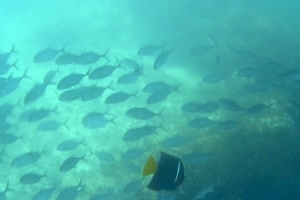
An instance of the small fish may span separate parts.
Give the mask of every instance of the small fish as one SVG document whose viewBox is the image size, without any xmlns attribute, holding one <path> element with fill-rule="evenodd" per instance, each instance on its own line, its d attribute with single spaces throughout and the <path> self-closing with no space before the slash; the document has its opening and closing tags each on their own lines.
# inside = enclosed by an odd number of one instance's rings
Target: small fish
<svg viewBox="0 0 300 200">
<path fill-rule="evenodd" d="M 143 68 L 141 67 L 136 69 L 132 72 L 131 72 L 121 75 L 118 79 L 117 83 L 121 85 L 124 85 L 131 84 L 135 82 L 136 82 L 143 73 Z"/>
<path fill-rule="evenodd" d="M 137 148 L 132 148 L 134 149 L 130 149 L 124 152 L 121 156 L 121 160 L 126 161 L 134 160 L 140 158 L 145 152 L 145 150 Z"/>
<path fill-rule="evenodd" d="M 153 81 L 155 82 L 151 82 L 146 85 L 143 89 L 144 92 L 151 94 L 158 92 L 165 91 L 173 91 L 177 90 L 177 86 L 173 86 L 169 84 L 164 81 Z"/>
<path fill-rule="evenodd" d="M 40 181 L 41 179 L 42 178 L 46 176 L 46 173 L 42 175 L 34 173 L 30 172 L 32 173 L 28 173 L 21 176 L 20 181 L 21 184 L 25 184 L 27 185 L 36 183 Z"/>
<path fill-rule="evenodd" d="M 140 67 L 137 62 L 133 60 L 128 58 L 125 58 L 121 60 L 120 64 L 121 66 L 129 69 L 134 70 Z"/>
<path fill-rule="evenodd" d="M 154 112 L 146 108 L 139 107 L 136 107 L 132 108 L 126 111 L 126 115 L 131 118 L 136 119 L 146 120 L 151 118 L 155 116 L 159 116 L 160 118 L 160 114 L 161 114 L 163 110 L 162 110 L 158 113 L 154 113 Z"/>
<path fill-rule="evenodd" d="M 84 77 L 89 75 L 90 71 L 89 69 L 87 72 L 88 73 L 83 74 L 77 73 L 72 73 L 64 77 L 58 82 L 57 87 L 58 90 L 61 90 L 70 88 L 80 83 L 81 81 Z"/>
<path fill-rule="evenodd" d="M 211 120 L 205 117 L 199 117 L 197 118 L 196 118 L 191 121 L 190 120 L 189 126 L 192 128 L 203 128 L 211 126 L 213 123 L 214 125 L 214 121 Z"/>
<path fill-rule="evenodd" d="M 57 148 L 55 148 L 59 151 L 69 151 L 74 149 L 81 144 L 82 144 L 83 140 L 84 140 L 84 138 L 81 140 L 75 139 L 71 139 L 65 140 L 58 144 Z"/>
<path fill-rule="evenodd" d="M 189 113 L 198 112 L 198 111 L 201 106 L 202 105 L 196 102 L 190 102 L 185 104 L 184 104 L 181 109 L 183 111 L 181 112 Z"/>
<path fill-rule="evenodd" d="M 114 156 L 110 153 L 106 151 L 102 150 L 101 151 L 97 151 L 95 154 L 99 160 L 110 162 L 114 162 L 115 160 Z"/>
<path fill-rule="evenodd" d="M 154 104 L 161 102 L 166 99 L 167 99 L 167 98 L 171 92 L 169 89 L 169 91 L 165 90 L 166 91 L 161 91 L 153 93 L 148 97 L 147 101 L 147 105 Z"/>
<path fill-rule="evenodd" d="M 125 101 L 132 96 L 136 97 L 136 93 L 130 94 L 131 93 L 121 92 L 118 92 L 114 93 L 108 96 L 105 101 L 106 104 L 113 104 L 120 103 Z"/>
<path fill-rule="evenodd" d="M 146 163 L 143 170 L 143 175 L 145 176 L 149 175 L 154 174 L 150 182 L 147 187 L 152 190 L 156 191 L 161 190 L 174 190 L 180 185 L 183 183 L 185 177 L 184 174 L 184 167 L 182 162 L 181 159 L 175 156 L 161 152 L 160 151 L 161 156 L 159 161 L 158 164 L 156 162 L 152 154 Z"/>
<path fill-rule="evenodd" d="M 63 51 L 63 49 L 59 50 L 52 48 L 49 47 L 45 49 L 38 52 L 35 56 L 33 60 L 34 63 L 41 63 L 46 62 L 52 60 L 54 60 L 57 55 L 61 52 Z"/>
<path fill-rule="evenodd" d="M 52 188 L 42 189 L 33 196 L 32 200 L 49 200 L 51 197 L 56 187 L 54 187 Z"/>
<path fill-rule="evenodd" d="M 42 108 L 38 109 L 32 109 L 28 116 L 27 121 L 30 122 L 35 122 L 40 120 L 48 116 L 52 112 L 57 112 L 56 109 L 58 108 L 50 109 L 45 108 Z"/>
<path fill-rule="evenodd" d="M 87 91 L 89 87 L 87 86 L 79 86 L 81 87 L 71 89 L 63 92 L 59 95 L 59 101 L 64 102 L 68 102 L 73 101 L 79 99 L 83 97 Z"/>
<path fill-rule="evenodd" d="M 0 145 L 3 145 L 10 144 L 14 142 L 18 139 L 20 138 L 12 134 L 6 133 L 4 133 L 0 132 Z M 1 126 L 1 122 L 0 124 Z"/>
<path fill-rule="evenodd" d="M 87 114 L 83 117 L 82 122 L 83 126 L 88 129 L 92 129 L 91 130 L 104 127 L 108 122 L 112 122 L 113 124 L 113 119 L 109 120 L 104 117 L 105 113 L 96 112 L 92 112 Z"/>
<path fill-rule="evenodd" d="M 160 46 L 149 44 L 150 45 L 146 45 L 142 47 L 138 50 L 137 55 L 142 56 L 149 56 L 154 54 L 159 50 L 164 47 L 162 46 L 164 45 Z"/>
<path fill-rule="evenodd" d="M 91 80 L 95 80 L 105 78 L 111 75 L 119 66 L 108 65 L 104 65 L 104 66 L 99 67 L 91 71 L 89 75 L 89 79 Z"/>
<path fill-rule="evenodd" d="M 86 88 L 82 95 L 81 94 L 80 100 L 85 102 L 86 101 L 90 101 L 102 96 L 102 95 L 106 90 L 107 89 L 111 86 L 109 84 L 107 87 L 95 86 L 96 85 L 92 86 L 84 87 Z"/>
<path fill-rule="evenodd" d="M 102 57 L 106 58 L 106 53 L 107 55 L 108 50 L 103 54 L 101 55 L 97 53 L 93 52 L 89 51 L 91 52 L 86 52 L 79 55 L 75 62 L 76 64 L 81 65 L 88 65 L 92 64 L 96 62 Z"/>
<path fill-rule="evenodd" d="M 60 122 L 56 120 L 52 119 L 53 120 L 49 119 L 51 120 L 44 121 L 39 124 L 37 128 L 38 131 L 50 132 L 55 131 L 62 126 L 64 126 L 68 129 L 70 128 L 66 125 L 67 121 L 66 121 L 63 123 Z"/>
<path fill-rule="evenodd" d="M 77 55 L 70 53 L 64 52 L 64 53 L 57 57 L 56 61 L 55 62 L 56 64 L 60 66 L 61 65 L 68 65 L 74 63 L 75 63 L 78 58 L 78 55 Z"/>
<path fill-rule="evenodd" d="M 56 199 L 57 200 L 75 200 L 81 191 L 83 191 L 85 186 L 83 185 L 82 184 L 81 179 L 79 183 L 77 186 L 70 186 L 65 188 L 61 191 L 59 193 Z"/>
<path fill-rule="evenodd" d="M 199 108 L 198 107 L 198 112 L 205 113 L 211 113 L 217 111 L 220 107 L 220 105 L 216 103 L 212 102 L 206 102 L 208 103 L 201 104 Z"/>
<path fill-rule="evenodd" d="M 61 164 L 60 168 L 60 172 L 67 172 L 74 168 L 80 160 L 83 160 L 85 156 L 85 154 L 81 157 L 76 157 L 72 156 L 68 158 Z"/>
<path fill-rule="evenodd" d="M 234 101 L 230 99 L 223 98 L 218 101 L 221 103 L 221 104 L 226 110 L 234 112 L 238 111 L 242 111 L 246 110 L 242 108 L 239 104 Z"/>
<path fill-rule="evenodd" d="M 271 105 L 267 105 L 261 104 L 260 103 L 255 105 L 254 105 L 247 110 L 247 115 L 255 115 L 260 114 L 263 110 L 268 109 L 271 107 L 272 107 L 273 103 L 269 104 Z"/>
<path fill-rule="evenodd" d="M 0 86 L 0 97 L 3 97 L 8 95 L 15 91 L 19 86 L 21 82 L 24 78 L 30 78 L 27 75 L 27 69 L 26 69 L 21 77 L 10 77 L 3 82 Z"/>
<path fill-rule="evenodd" d="M 58 67 L 57 70 L 49 70 L 45 75 L 43 81 L 45 84 L 50 84 L 53 79 L 58 71 Z"/>
<path fill-rule="evenodd" d="M 30 165 L 31 164 L 38 161 L 40 158 L 42 154 L 41 152 L 26 152 L 28 153 L 24 153 L 14 158 L 11 163 L 11 166 L 15 168 L 19 168 Z"/>
<path fill-rule="evenodd" d="M 135 180 L 131 182 L 124 186 L 123 191 L 124 194 L 133 194 L 137 192 L 137 191 L 141 189 L 142 183 L 142 181 L 140 180 Z"/>
<path fill-rule="evenodd" d="M 24 105 L 28 105 L 36 101 L 43 96 L 44 93 L 48 85 L 49 84 L 43 83 L 39 84 L 37 84 L 28 91 L 25 96 L 24 101 Z"/>
<path fill-rule="evenodd" d="M 160 125 L 158 126 L 144 125 L 139 127 L 128 129 L 125 133 L 123 137 L 123 141 L 128 142 L 134 141 L 138 140 L 155 132 L 156 129 L 160 127 Z"/>
<path fill-rule="evenodd" d="M 172 48 L 171 50 L 164 52 L 158 55 L 159 56 L 155 59 L 154 66 L 154 70 L 157 70 L 161 68 L 166 62 L 170 54 L 173 50 Z"/>
</svg>

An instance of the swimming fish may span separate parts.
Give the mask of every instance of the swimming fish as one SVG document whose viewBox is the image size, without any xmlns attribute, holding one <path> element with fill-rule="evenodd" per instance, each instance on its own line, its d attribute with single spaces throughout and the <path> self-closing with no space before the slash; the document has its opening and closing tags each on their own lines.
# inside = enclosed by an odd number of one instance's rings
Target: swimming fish
<svg viewBox="0 0 300 200">
<path fill-rule="evenodd" d="M 160 114 L 161 114 L 164 109 L 163 109 L 159 112 L 158 113 L 154 113 L 154 112 L 146 108 L 140 107 L 135 107 L 133 108 L 132 108 L 126 111 L 126 116 L 127 116 L 134 119 L 138 119 L 147 120 L 155 116 L 157 116 L 161 118 Z"/>
<path fill-rule="evenodd" d="M 60 49 L 60 50 L 48 47 L 48 48 L 42 50 L 38 52 L 35 56 L 33 60 L 34 63 L 41 63 L 49 61 L 55 59 L 56 56 L 61 52 L 63 52 L 63 49 Z"/>
<path fill-rule="evenodd" d="M 142 56 L 149 56 L 155 54 L 159 49 L 163 48 L 163 45 L 159 46 L 157 45 L 149 44 L 147 45 L 146 45 L 142 47 L 138 50 L 137 55 Z"/>
<path fill-rule="evenodd" d="M 60 100 L 58 101 L 64 102 L 75 101 L 73 100 L 81 99 L 86 93 L 89 87 L 87 86 L 81 86 L 77 88 L 73 88 L 69 90 L 67 90 L 65 91 L 60 94 L 58 99 Z"/>
<path fill-rule="evenodd" d="M 51 187 L 53 188 L 48 188 L 39 190 L 33 197 L 32 200 L 49 200 L 51 197 L 53 193 L 56 188 L 57 187 Z"/>
<path fill-rule="evenodd" d="M 43 175 L 39 174 L 38 174 L 31 172 L 32 173 L 27 173 L 21 176 L 20 181 L 21 184 L 29 185 L 31 184 L 38 183 L 41 179 L 42 178 L 46 176 L 46 173 L 42 174 Z"/>
<path fill-rule="evenodd" d="M 89 69 L 85 74 L 77 73 L 72 73 L 64 77 L 59 81 L 57 85 L 57 89 L 60 90 L 68 89 L 80 83 L 84 77 L 89 75 L 90 71 Z"/>
<path fill-rule="evenodd" d="M 85 185 L 82 184 L 82 180 L 80 180 L 79 184 L 75 186 L 70 186 L 66 187 L 61 191 L 59 192 L 57 197 L 56 200 L 72 200 L 76 199 L 79 194 L 84 190 L 85 186 Z"/>
<path fill-rule="evenodd" d="M 160 152 L 161 156 L 159 161 L 157 165 L 156 162 L 153 156 L 151 155 L 145 165 L 143 171 L 143 175 L 146 176 L 152 174 L 154 174 L 150 182 L 147 187 L 152 190 L 156 191 L 161 190 L 172 190 L 176 189 L 179 185 L 181 185 L 184 179 L 184 167 L 182 163 L 181 159 L 175 156 Z"/>
<path fill-rule="evenodd" d="M 272 103 L 268 105 L 257 103 L 259 104 L 256 104 L 251 107 L 246 111 L 247 115 L 251 115 L 253 116 L 261 113 L 263 110 L 268 109 L 273 106 L 273 103 Z"/>
<path fill-rule="evenodd" d="M 2 133 L 1 131 L 0 138 L 0 145 L 4 145 L 9 144 L 15 142 L 18 138 L 18 137 L 12 134 L 8 133 Z"/>
<path fill-rule="evenodd" d="M 120 63 L 120 64 L 122 67 L 134 70 L 140 67 L 138 63 L 134 60 L 129 58 L 125 58 L 121 60 Z"/>
<path fill-rule="evenodd" d="M 170 54 L 173 50 L 172 48 L 171 50 L 164 52 L 163 52 L 160 54 L 158 56 L 155 60 L 154 65 L 154 70 L 157 70 L 163 66 L 166 62 Z"/>
<path fill-rule="evenodd" d="M 62 123 L 60 121 L 53 119 L 49 119 L 49 120 L 41 122 L 38 126 L 37 129 L 39 131 L 48 132 L 55 131 L 62 126 L 66 127 L 68 129 L 70 128 L 66 125 L 67 121 L 66 121 Z"/>
<path fill-rule="evenodd" d="M 223 98 L 219 100 L 222 105 L 226 110 L 234 112 L 239 111 L 244 111 L 244 109 L 237 103 L 233 100 L 224 98 Z"/>
<path fill-rule="evenodd" d="M 97 158 L 102 161 L 113 162 L 115 161 L 114 155 L 109 152 L 108 152 L 104 150 L 99 150 L 101 151 L 98 151 L 94 153 Z"/>
<path fill-rule="evenodd" d="M 89 79 L 91 80 L 95 80 L 105 78 L 111 75 L 119 66 L 109 65 L 103 65 L 105 66 L 101 66 L 96 68 L 89 73 Z"/>
<path fill-rule="evenodd" d="M 83 126 L 88 129 L 92 129 L 91 130 L 104 127 L 108 122 L 112 122 L 113 124 L 113 119 L 106 119 L 104 115 L 106 114 L 104 113 L 96 112 L 92 112 L 87 114 L 83 117 L 82 122 Z"/>
<path fill-rule="evenodd" d="M 161 102 L 166 99 L 167 99 L 167 98 L 171 92 L 171 90 L 167 91 L 166 89 L 165 91 L 161 91 L 153 93 L 148 97 L 147 102 L 148 105 L 153 104 L 155 104 Z"/>
<path fill-rule="evenodd" d="M 105 101 L 105 104 L 113 104 L 120 103 L 125 101 L 132 96 L 135 96 L 133 97 L 138 98 L 134 95 L 136 95 L 136 93 L 130 94 L 132 93 L 121 92 L 118 92 L 114 93 L 108 96 Z"/>
<path fill-rule="evenodd" d="M 22 154 L 14 158 L 11 163 L 11 167 L 17 168 L 21 168 L 22 167 L 27 166 L 39 160 L 43 152 L 37 152 L 31 151 Z"/>
<path fill-rule="evenodd" d="M 215 123 L 215 122 L 206 117 L 198 117 L 190 121 L 189 126 L 189 127 L 194 128 L 203 128 L 208 127 Z"/>
<path fill-rule="evenodd" d="M 35 109 L 29 110 L 30 114 L 29 112 L 27 120 L 29 122 L 35 122 L 45 118 L 51 114 L 52 112 L 56 112 L 57 113 L 56 109 L 58 108 L 50 109 L 45 108 L 41 108 L 39 109 Z"/>
<path fill-rule="evenodd" d="M 48 85 L 47 83 L 40 83 L 42 84 L 37 84 L 28 91 L 25 96 L 24 100 L 24 104 L 26 105 L 30 104 L 34 102 L 41 97 L 42 97 L 45 92 L 46 89 Z"/>
<path fill-rule="evenodd" d="M 121 85 L 131 84 L 137 81 L 138 81 L 139 78 L 142 74 L 143 76 L 143 67 L 139 67 L 141 68 L 138 68 L 133 71 L 122 75 L 118 78 L 117 83 Z"/>
<path fill-rule="evenodd" d="M 81 157 L 78 157 L 72 156 L 68 158 L 61 164 L 60 168 L 60 172 L 67 172 L 74 168 L 75 166 L 76 168 L 76 166 L 80 160 L 84 160 L 85 154 Z"/>
<path fill-rule="evenodd" d="M 65 140 L 58 144 L 57 148 L 55 148 L 59 151 L 69 151 L 74 149 L 78 146 L 83 143 L 84 138 L 81 140 L 75 139 L 71 139 Z"/>
<path fill-rule="evenodd" d="M 3 97 L 8 95 L 14 91 L 18 88 L 21 82 L 24 78 L 29 78 L 31 77 L 27 76 L 27 68 L 24 73 L 21 77 L 15 77 L 9 76 L 2 84 L 1 82 L 0 89 L 0 97 Z"/>
<path fill-rule="evenodd" d="M 174 86 L 167 83 L 163 81 L 153 81 L 155 82 L 151 82 L 146 85 L 143 89 L 144 92 L 147 93 L 152 94 L 157 92 L 166 91 L 174 91 L 178 90 L 177 86 Z"/>
<path fill-rule="evenodd" d="M 63 54 L 59 55 L 55 61 L 56 64 L 60 66 L 63 65 L 68 65 L 73 63 L 77 61 L 75 60 L 77 60 L 79 56 L 75 54 L 69 53 L 68 53 L 64 51 Z"/>
<path fill-rule="evenodd" d="M 146 136 L 150 135 L 155 132 L 155 130 L 161 126 L 161 125 L 156 126 L 148 125 L 144 125 L 144 126 L 133 128 L 130 129 L 126 131 L 123 137 L 123 141 L 128 142 L 135 141 L 140 139 Z"/>
<path fill-rule="evenodd" d="M 102 55 L 91 51 L 87 52 L 85 52 L 79 55 L 75 62 L 76 64 L 83 65 L 87 65 L 92 64 L 96 62 L 102 57 L 106 58 L 106 53 L 107 55 L 108 50 L 103 54 Z"/>
</svg>

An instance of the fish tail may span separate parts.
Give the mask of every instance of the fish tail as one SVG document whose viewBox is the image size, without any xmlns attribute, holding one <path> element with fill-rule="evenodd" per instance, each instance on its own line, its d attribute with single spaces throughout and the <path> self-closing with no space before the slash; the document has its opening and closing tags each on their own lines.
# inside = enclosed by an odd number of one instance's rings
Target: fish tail
<svg viewBox="0 0 300 200">
<path fill-rule="evenodd" d="M 100 56 L 104 57 L 109 63 L 110 61 L 110 60 L 107 55 L 108 55 L 109 49 L 108 47 L 106 51 L 105 51 L 103 55 Z"/>
<path fill-rule="evenodd" d="M 33 79 L 31 77 L 27 75 L 28 71 L 28 68 L 26 68 L 21 78 L 21 79 L 26 78 Z"/>
<path fill-rule="evenodd" d="M 16 51 L 15 44 L 13 44 L 11 49 L 10 54 L 13 53 L 19 53 L 19 51 L 17 49 Z"/>
<path fill-rule="evenodd" d="M 10 66 L 17 68 L 15 69 L 19 70 L 18 66 L 17 65 L 18 59 Z"/>
</svg>

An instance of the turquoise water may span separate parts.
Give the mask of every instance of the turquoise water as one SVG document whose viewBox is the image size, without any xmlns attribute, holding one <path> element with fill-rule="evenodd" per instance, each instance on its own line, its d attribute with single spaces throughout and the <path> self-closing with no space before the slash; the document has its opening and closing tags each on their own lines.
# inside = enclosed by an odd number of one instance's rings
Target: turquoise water
<svg viewBox="0 0 300 200">
<path fill-rule="evenodd" d="M 79 1 L 47 1 L 41 0 L 27 1 L 16 0 L 2 2 L 0 6 L 0 158 L 0 199 L 16 200 L 23 199 L 78 199 L 89 200 L 104 199 L 113 200 L 122 199 L 229 200 L 265 200 L 300 199 L 300 163 L 299 156 L 300 134 L 300 90 L 299 27 L 298 22 L 300 5 L 294 1 L 224 1 L 218 0 L 156 1 L 97 0 Z M 159 150 L 180 157 L 185 168 L 185 179 L 182 185 L 173 191 L 151 191 L 146 187 L 152 177 L 143 177 L 140 172 L 151 153 L 159 161 Z M 138 113 L 132 111 L 133 108 L 141 108 Z"/>
</svg>

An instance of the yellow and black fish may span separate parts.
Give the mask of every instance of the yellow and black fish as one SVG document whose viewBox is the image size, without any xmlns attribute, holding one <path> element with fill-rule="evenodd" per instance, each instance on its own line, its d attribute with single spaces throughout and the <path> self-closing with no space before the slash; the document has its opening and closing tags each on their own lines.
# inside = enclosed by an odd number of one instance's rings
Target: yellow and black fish
<svg viewBox="0 0 300 200">
<path fill-rule="evenodd" d="M 147 187 L 150 189 L 155 191 L 160 190 L 172 190 L 176 189 L 179 185 L 181 185 L 184 179 L 184 167 L 180 158 L 161 152 L 160 151 L 161 156 L 159 161 L 157 165 L 156 162 L 153 156 L 151 155 L 145 165 L 143 171 L 143 175 L 145 176 L 149 175 L 154 174 L 150 182 Z"/>
</svg>

